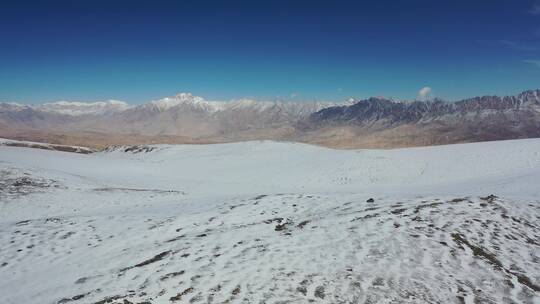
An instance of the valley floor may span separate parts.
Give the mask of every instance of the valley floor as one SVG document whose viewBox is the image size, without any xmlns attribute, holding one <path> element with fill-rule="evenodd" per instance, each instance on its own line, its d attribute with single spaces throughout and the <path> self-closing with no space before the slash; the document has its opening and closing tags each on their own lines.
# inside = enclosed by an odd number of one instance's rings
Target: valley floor
<svg viewBox="0 0 540 304">
<path fill-rule="evenodd" d="M 98 153 L 83 154 L 0 146 L 0 303 L 325 303 L 540 303 L 540 140 L 511 141 L 393 150 L 340 151 L 293 143 L 255 142 L 199 146 L 154 146 L 117 148 Z"/>
</svg>

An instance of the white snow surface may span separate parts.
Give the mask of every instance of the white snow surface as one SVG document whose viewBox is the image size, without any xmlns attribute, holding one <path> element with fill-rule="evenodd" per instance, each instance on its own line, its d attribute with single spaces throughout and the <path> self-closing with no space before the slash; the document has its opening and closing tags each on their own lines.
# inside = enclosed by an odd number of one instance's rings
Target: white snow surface
<svg viewBox="0 0 540 304">
<path fill-rule="evenodd" d="M 540 139 L 506 141 L 391 150 L 335 150 L 302 144 L 265 141 L 209 145 L 164 145 L 112 148 L 106 151 L 85 155 L 65 152 L 0 146 L 0 303 L 415 303 L 540 303 Z"/>
</svg>

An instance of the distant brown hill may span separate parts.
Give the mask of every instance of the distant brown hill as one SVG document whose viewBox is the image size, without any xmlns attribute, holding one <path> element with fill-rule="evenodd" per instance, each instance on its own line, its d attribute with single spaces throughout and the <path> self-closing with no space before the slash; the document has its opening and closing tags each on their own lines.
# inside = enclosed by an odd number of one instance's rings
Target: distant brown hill
<svg viewBox="0 0 540 304">
<path fill-rule="evenodd" d="M 316 103 L 259 102 L 248 100 L 225 102 L 211 102 L 189 94 L 182 94 L 136 106 L 130 106 L 122 102 L 112 101 L 87 104 L 63 102 L 34 106 L 0 102 L 0 137 L 24 140 L 42 141 L 60 144 L 89 146 L 99 148 L 115 144 L 180 143 L 211 143 L 266 139 L 295 141 L 318 144 L 338 148 L 386 148 L 523 138 L 540 137 L 540 90 L 524 92 L 516 96 L 490 96 L 478 97 L 455 102 L 447 102 L 440 100 L 403 102 L 380 98 L 353 101 L 345 104 Z"/>
</svg>

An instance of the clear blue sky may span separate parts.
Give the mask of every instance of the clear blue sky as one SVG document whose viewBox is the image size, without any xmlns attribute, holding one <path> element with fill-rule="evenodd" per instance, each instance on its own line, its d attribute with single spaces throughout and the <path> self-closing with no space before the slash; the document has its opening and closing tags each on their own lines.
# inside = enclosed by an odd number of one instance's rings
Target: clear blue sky
<svg viewBox="0 0 540 304">
<path fill-rule="evenodd" d="M 408 0 L 383 1 L 159 1 L 19 1 L 3 1 L 0 11 L 0 100 L 36 103 L 55 100 L 84 100 L 118 99 L 136 103 L 181 92 L 189 92 L 214 100 L 248 97 L 263 99 L 282 98 L 300 100 L 341 100 L 347 97 L 385 96 L 406 99 L 415 98 L 422 87 L 430 86 L 436 96 L 453 100 L 465 97 L 488 94 L 514 94 L 523 90 L 540 88 L 540 2 L 521 0 L 464 1 Z"/>
</svg>

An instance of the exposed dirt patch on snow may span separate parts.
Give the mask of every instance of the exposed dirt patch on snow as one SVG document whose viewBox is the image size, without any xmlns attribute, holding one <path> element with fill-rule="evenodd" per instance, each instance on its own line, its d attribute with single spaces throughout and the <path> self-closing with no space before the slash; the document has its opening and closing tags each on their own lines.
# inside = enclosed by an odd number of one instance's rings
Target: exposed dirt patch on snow
<svg viewBox="0 0 540 304">
<path fill-rule="evenodd" d="M 51 188 L 61 188 L 61 184 L 55 180 L 42 178 L 34 176 L 30 173 L 11 168 L 0 169 L 0 200 L 5 199 L 15 198 L 37 192 L 43 192 Z"/>
</svg>

